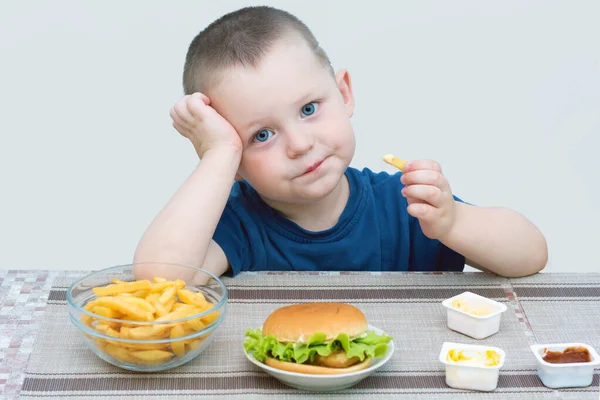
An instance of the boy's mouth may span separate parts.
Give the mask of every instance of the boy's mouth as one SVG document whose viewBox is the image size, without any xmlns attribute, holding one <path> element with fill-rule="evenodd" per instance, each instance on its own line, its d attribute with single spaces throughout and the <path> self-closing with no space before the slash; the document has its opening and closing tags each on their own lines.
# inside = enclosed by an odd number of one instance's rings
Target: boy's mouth
<svg viewBox="0 0 600 400">
<path fill-rule="evenodd" d="M 304 175 L 308 174 L 314 171 L 322 164 L 324 160 L 320 160 L 322 161 L 315 162 L 313 165 L 309 166 L 303 174 Z"/>
</svg>

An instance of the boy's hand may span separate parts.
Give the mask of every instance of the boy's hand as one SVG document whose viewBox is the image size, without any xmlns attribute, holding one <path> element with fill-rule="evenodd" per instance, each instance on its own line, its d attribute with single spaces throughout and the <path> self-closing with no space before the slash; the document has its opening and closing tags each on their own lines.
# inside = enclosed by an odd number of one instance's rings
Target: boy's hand
<svg viewBox="0 0 600 400">
<path fill-rule="evenodd" d="M 404 168 L 404 172 L 401 177 L 401 181 L 405 186 L 402 190 L 402 194 L 408 199 L 408 213 L 419 220 L 423 234 L 432 239 L 440 239 L 450 232 L 455 220 L 455 202 L 448 181 L 442 173 L 440 165 L 436 162 L 431 160 L 410 161 Z"/>
<path fill-rule="evenodd" d="M 185 96 L 176 103 L 170 111 L 170 115 L 173 120 L 173 126 L 181 135 L 189 139 L 194 146 L 199 157 L 202 158 L 205 152 L 211 149 L 222 147 L 229 147 L 241 153 L 243 146 L 240 138 L 233 126 L 219 114 L 210 105 L 210 99 L 202 93 L 195 93 L 194 94 Z"/>
</svg>

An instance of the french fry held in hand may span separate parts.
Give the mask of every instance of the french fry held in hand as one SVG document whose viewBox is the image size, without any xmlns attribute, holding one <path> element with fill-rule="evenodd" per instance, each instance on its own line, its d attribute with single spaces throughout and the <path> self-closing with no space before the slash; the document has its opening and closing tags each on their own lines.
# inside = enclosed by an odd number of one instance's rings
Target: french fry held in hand
<svg viewBox="0 0 600 400">
<path fill-rule="evenodd" d="M 397 168 L 401 171 L 404 172 L 404 168 L 407 163 L 407 161 L 405 161 L 396 157 L 391 154 L 387 154 L 383 156 L 383 160 L 387 163 Z"/>
<path fill-rule="evenodd" d="M 130 282 L 112 279 L 112 284 L 91 289 L 98 297 L 87 303 L 83 309 L 99 316 L 81 315 L 81 321 L 91 328 L 105 335 L 118 339 L 147 341 L 166 339 L 174 339 L 167 343 L 130 343 L 114 340 L 94 338 L 95 344 L 110 356 L 120 361 L 137 364 L 156 364 L 171 360 L 173 356 L 182 357 L 189 351 L 195 348 L 205 339 L 207 335 L 190 340 L 176 340 L 177 338 L 186 336 L 203 329 L 219 317 L 219 311 L 214 311 L 202 317 L 175 323 L 160 323 L 186 318 L 210 310 L 214 305 L 207 300 L 202 293 L 197 293 L 185 288 L 185 281 L 181 280 L 170 281 L 160 277 L 155 277 L 152 282 L 145 280 Z M 156 322 L 156 325 L 136 324 L 137 321 Z M 110 321 L 103 318 L 113 318 L 121 321 Z"/>
</svg>

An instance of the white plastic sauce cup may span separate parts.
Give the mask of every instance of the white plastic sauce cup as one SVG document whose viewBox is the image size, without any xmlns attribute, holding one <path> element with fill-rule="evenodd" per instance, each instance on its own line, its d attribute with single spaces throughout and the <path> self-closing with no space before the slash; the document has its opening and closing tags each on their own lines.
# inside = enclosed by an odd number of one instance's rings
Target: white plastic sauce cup
<svg viewBox="0 0 600 400">
<path fill-rule="evenodd" d="M 464 334 L 476 339 L 482 339 L 491 336 L 499 331 L 501 316 L 507 309 L 506 305 L 468 291 L 443 301 L 442 305 L 447 308 L 447 324 L 448 328 Z M 489 315 L 480 316 L 468 313 L 455 308 L 451 305 L 454 299 L 463 298 L 469 307 L 480 308 L 486 308 L 490 310 Z"/>
<path fill-rule="evenodd" d="M 600 364 L 600 357 L 593 347 L 582 343 L 563 343 L 559 344 L 538 344 L 530 346 L 537 360 L 537 373 L 545 386 L 551 388 L 580 387 L 584 387 L 588 386 L 592 383 L 595 367 Z M 567 363 L 550 363 L 542 359 L 547 351 L 563 351 L 569 347 L 583 347 L 587 349 L 591 357 L 591 362 Z"/>
<path fill-rule="evenodd" d="M 492 391 L 496 389 L 498 381 L 500 368 L 504 365 L 505 357 L 505 353 L 501 348 L 479 345 L 471 345 L 448 342 L 444 342 L 439 357 L 440 362 L 445 363 L 446 384 L 452 388 L 482 391 Z M 500 356 L 499 364 L 495 366 L 466 365 L 458 362 L 450 361 L 446 359 L 448 353 L 451 349 L 471 351 L 478 351 L 483 353 L 487 350 L 495 350 Z"/>
</svg>

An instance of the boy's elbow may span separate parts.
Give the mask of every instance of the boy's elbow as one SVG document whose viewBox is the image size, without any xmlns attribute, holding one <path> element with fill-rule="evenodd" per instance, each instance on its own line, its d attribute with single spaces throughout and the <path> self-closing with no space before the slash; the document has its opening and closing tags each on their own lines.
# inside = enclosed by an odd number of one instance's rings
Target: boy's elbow
<svg viewBox="0 0 600 400">
<path fill-rule="evenodd" d="M 144 263 L 148 263 L 150 260 L 148 254 L 140 249 L 139 245 L 134 254 L 132 262 L 133 266 L 133 274 L 135 280 L 148 279 L 152 279 L 153 277 L 152 269 L 147 267 Z"/>
<path fill-rule="evenodd" d="M 548 252 L 547 243 L 544 237 L 540 233 L 540 238 L 537 244 L 534 245 L 532 249 L 533 250 L 526 268 L 522 272 L 522 273 L 514 277 L 521 277 L 526 276 L 533 275 L 540 272 L 547 266 L 548 258 Z"/>
<path fill-rule="evenodd" d="M 171 257 L 169 257 L 169 253 L 165 251 L 157 251 L 157 248 L 152 249 L 140 243 L 134 253 L 132 262 L 133 266 L 133 275 L 136 280 L 144 279 L 151 280 L 156 276 L 163 277 L 167 279 L 172 275 L 171 271 L 173 270 L 174 264 L 178 264 L 178 260 Z M 173 277 L 174 279 L 178 277 Z"/>
<path fill-rule="evenodd" d="M 145 249 L 140 242 L 135 250 L 133 257 L 132 263 L 134 264 L 138 264 L 146 262 L 155 261 L 150 259 L 152 258 Z"/>
<path fill-rule="evenodd" d="M 542 271 L 546 267 L 548 260 L 548 249 L 547 242 L 543 234 L 538 230 L 538 242 L 535 260 L 536 261 L 534 264 L 536 268 L 536 273 Z"/>
<path fill-rule="evenodd" d="M 535 272 L 533 273 L 537 273 L 541 271 L 546 267 L 548 260 L 548 250 L 546 241 L 544 237 L 542 235 L 541 246 L 540 244 L 535 260 L 534 266 Z"/>
</svg>

